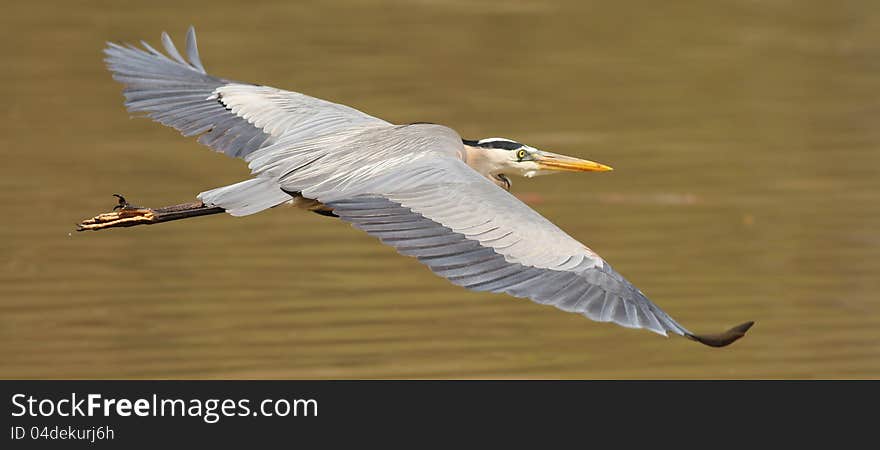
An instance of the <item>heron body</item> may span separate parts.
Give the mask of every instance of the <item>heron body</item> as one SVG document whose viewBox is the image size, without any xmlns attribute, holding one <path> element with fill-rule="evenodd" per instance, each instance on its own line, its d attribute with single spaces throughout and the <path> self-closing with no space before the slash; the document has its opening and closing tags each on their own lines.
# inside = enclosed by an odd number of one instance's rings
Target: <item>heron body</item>
<svg viewBox="0 0 880 450">
<path fill-rule="evenodd" d="M 199 57 L 194 29 L 188 29 L 185 59 L 178 51 L 167 34 L 161 35 L 167 56 L 144 42 L 142 47 L 108 44 L 106 61 L 115 79 L 125 84 L 126 107 L 176 129 L 215 150 L 246 161 L 252 173 L 251 179 L 199 193 L 198 202 L 157 209 L 131 207 L 122 198 L 117 211 L 100 215 L 79 224 L 82 231 L 154 223 L 222 212 L 237 216 L 250 215 L 285 203 L 341 219 L 418 260 L 452 283 L 472 290 L 504 293 L 584 315 L 593 320 L 649 330 L 665 335 L 670 332 L 713 346 L 726 346 L 743 335 L 753 323 L 749 322 L 717 335 L 697 335 L 684 328 L 633 286 L 598 255 L 509 193 L 512 176 L 530 177 L 561 172 L 611 171 L 610 167 L 595 162 L 551 153 L 503 137 L 468 141 L 446 126 L 423 123 L 396 125 L 345 106 L 295 92 L 223 79 L 207 74 Z"/>
</svg>

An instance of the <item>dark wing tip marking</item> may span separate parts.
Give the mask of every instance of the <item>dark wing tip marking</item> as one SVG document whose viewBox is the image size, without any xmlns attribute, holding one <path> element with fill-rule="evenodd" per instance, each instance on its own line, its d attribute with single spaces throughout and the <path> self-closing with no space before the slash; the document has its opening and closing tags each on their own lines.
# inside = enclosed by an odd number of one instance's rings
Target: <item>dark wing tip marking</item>
<svg viewBox="0 0 880 450">
<path fill-rule="evenodd" d="M 724 347 L 729 345 L 743 337 L 746 333 L 755 323 L 754 321 L 749 321 L 736 326 L 724 332 L 716 334 L 704 334 L 700 335 L 692 334 L 686 334 L 687 338 L 711 347 Z"/>
</svg>

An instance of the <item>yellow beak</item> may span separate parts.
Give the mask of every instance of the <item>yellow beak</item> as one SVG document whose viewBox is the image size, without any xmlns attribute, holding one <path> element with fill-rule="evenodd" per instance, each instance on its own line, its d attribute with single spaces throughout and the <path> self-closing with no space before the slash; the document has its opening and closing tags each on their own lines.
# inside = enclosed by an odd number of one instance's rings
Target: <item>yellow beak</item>
<svg viewBox="0 0 880 450">
<path fill-rule="evenodd" d="M 555 171 L 577 172 L 594 171 L 601 172 L 614 170 L 610 167 L 600 163 L 553 153 L 544 151 L 534 153 L 533 157 L 534 161 L 539 165 L 542 170 Z"/>
</svg>

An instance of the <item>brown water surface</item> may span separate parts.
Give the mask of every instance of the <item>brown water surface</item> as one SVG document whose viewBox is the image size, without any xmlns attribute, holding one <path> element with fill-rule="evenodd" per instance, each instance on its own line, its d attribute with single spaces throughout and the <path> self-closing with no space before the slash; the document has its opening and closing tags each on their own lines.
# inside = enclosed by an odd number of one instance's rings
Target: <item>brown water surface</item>
<svg viewBox="0 0 880 450">
<path fill-rule="evenodd" d="M 380 1 L 284 2 L 151 2 L 122 7 L 122 2 L 6 2 L 0 22 L 0 146 L 3 158 L 0 170 L 0 378 L 340 378 L 405 377 L 700 378 L 880 377 L 880 125 L 880 12 L 873 1 L 561 2 Z M 190 22 L 198 28 L 202 58 L 211 74 L 304 92 L 350 105 L 394 122 L 428 121 L 449 125 L 468 138 L 508 136 L 545 149 L 608 163 L 615 172 L 514 180 L 514 188 L 540 212 L 599 253 L 679 321 L 695 331 L 714 332 L 748 319 L 759 322 L 747 338 L 722 351 L 606 324 L 506 296 L 464 291 L 344 223 L 283 207 L 245 218 L 215 216 L 150 227 L 70 234 L 76 221 L 111 207 L 113 191 L 125 193 L 136 204 L 157 206 L 190 201 L 197 192 L 246 178 L 245 164 L 214 153 L 147 119 L 129 120 L 119 90 L 101 63 L 104 41 L 157 41 L 164 29 L 180 40 Z"/>
</svg>

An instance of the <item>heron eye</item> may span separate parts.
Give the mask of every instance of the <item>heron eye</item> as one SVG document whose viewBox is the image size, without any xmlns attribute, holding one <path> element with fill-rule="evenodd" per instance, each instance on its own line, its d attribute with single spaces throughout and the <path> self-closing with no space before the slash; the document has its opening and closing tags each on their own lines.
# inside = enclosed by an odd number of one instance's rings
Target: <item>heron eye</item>
<svg viewBox="0 0 880 450">
<path fill-rule="evenodd" d="M 520 149 L 517 153 L 517 157 L 520 161 L 524 159 L 527 153 L 524 149 Z"/>
</svg>

